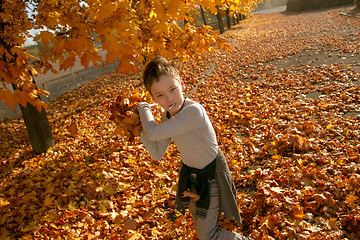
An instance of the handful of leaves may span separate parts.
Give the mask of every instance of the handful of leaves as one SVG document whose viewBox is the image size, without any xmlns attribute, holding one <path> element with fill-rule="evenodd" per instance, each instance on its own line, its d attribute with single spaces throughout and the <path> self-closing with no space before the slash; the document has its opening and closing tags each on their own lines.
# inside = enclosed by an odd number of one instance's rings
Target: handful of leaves
<svg viewBox="0 0 360 240">
<path fill-rule="evenodd" d="M 151 98 L 149 93 L 145 91 L 140 90 L 131 88 L 129 92 L 125 93 L 125 92 L 121 93 L 116 99 L 115 101 L 110 107 L 111 114 L 110 119 L 115 122 L 117 126 L 114 132 L 120 135 L 128 138 L 133 141 L 134 137 L 140 136 L 142 126 L 139 115 L 136 109 L 137 104 L 140 102 L 151 102 Z"/>
</svg>

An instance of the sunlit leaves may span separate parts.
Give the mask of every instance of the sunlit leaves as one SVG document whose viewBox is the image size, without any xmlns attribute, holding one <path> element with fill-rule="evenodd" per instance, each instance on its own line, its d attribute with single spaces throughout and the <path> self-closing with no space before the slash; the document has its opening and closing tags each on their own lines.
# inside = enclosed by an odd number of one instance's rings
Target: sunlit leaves
<svg viewBox="0 0 360 240">
<path fill-rule="evenodd" d="M 128 74 L 140 70 L 147 59 L 160 54 L 168 58 L 180 58 L 185 61 L 192 58 L 198 58 L 201 53 L 215 51 L 214 45 L 226 48 L 228 47 L 224 40 L 215 34 L 210 27 L 195 27 L 190 12 L 197 11 L 197 7 L 202 4 L 212 12 L 216 12 L 216 5 L 226 6 L 230 4 L 232 12 L 239 12 L 239 7 L 253 9 L 258 0 L 246 1 L 185 1 L 181 0 L 169 1 L 114 1 L 103 0 L 99 1 L 88 0 L 79 2 L 74 0 L 64 1 L 18 1 L 13 2 L 4 1 L 1 16 L 4 29 L 1 38 L 7 44 L 6 48 L 0 47 L 0 54 L 5 57 L 0 63 L 1 67 L 0 75 L 2 82 L 10 83 L 21 82 L 16 76 L 25 75 L 30 68 L 26 49 L 22 46 L 26 36 L 30 36 L 29 30 L 33 28 L 41 32 L 33 39 L 42 43 L 43 47 L 39 52 L 39 58 L 33 69 L 40 73 L 45 73 L 49 70 L 56 73 L 54 65 L 58 65 L 60 70 L 66 70 L 74 65 L 78 58 L 85 69 L 91 63 L 98 67 L 102 61 L 106 64 L 119 62 L 118 72 Z M 12 95 L 3 95 L 11 98 L 5 103 L 13 104 L 24 104 Z M 103 59 L 98 53 L 95 46 L 101 45 L 106 54 Z M 30 101 L 28 102 L 41 108 L 44 104 L 38 101 Z M 188 24 L 184 27 L 178 27 L 185 19 Z M 27 101 L 29 97 L 25 96 L 20 98 Z M 11 63 L 17 63 L 13 66 L 4 66 Z M 26 8 L 32 13 L 27 14 Z"/>
<path fill-rule="evenodd" d="M 33 39 L 36 41 L 41 39 L 43 45 L 46 47 L 52 42 L 55 42 L 55 37 L 54 39 L 53 33 L 52 33 L 48 31 L 42 31 Z"/>
<path fill-rule="evenodd" d="M 117 125 L 115 132 L 116 133 L 129 138 L 129 141 L 133 140 L 135 136 L 136 137 L 140 136 L 140 132 L 142 127 L 141 124 L 139 114 L 136 109 L 137 104 L 140 102 L 150 102 L 152 101 L 149 93 L 145 91 L 140 92 L 139 90 L 134 90 L 132 87 L 127 93 L 123 93 L 117 97 L 115 102 L 110 106 L 111 115 L 110 120 L 114 121 Z"/>
<path fill-rule="evenodd" d="M 15 109 L 17 101 L 16 100 L 15 94 L 14 96 L 9 90 L 5 89 L 0 89 L 0 95 L 1 101 L 4 100 L 5 100 L 7 105 L 14 109 Z"/>
<path fill-rule="evenodd" d="M 359 139 L 360 133 L 359 116 L 359 77 L 358 66 L 332 62 L 311 63 L 305 62 L 286 67 L 278 65 L 276 59 L 291 61 L 291 57 L 309 53 L 309 61 L 329 49 L 342 53 L 340 58 L 334 54 L 331 58 L 339 63 L 345 55 L 359 54 L 359 41 L 349 41 L 350 37 L 358 36 L 359 20 L 340 17 L 337 9 L 328 11 L 307 13 L 297 15 L 276 14 L 252 17 L 239 24 L 237 29 L 226 34 L 234 51 L 209 52 L 202 55 L 200 61 L 177 62 L 191 98 L 200 102 L 205 108 L 214 126 L 220 146 L 227 158 L 236 184 L 243 225 L 241 229 L 230 222 L 221 221 L 221 225 L 255 239 L 359 239 L 360 174 L 359 169 Z M 154 162 L 136 137 L 131 141 L 114 133 L 117 124 L 110 120 L 110 107 L 119 95 L 129 99 L 130 95 L 135 97 L 132 103 L 143 99 L 143 90 L 130 88 L 141 84 L 141 77 L 135 74 L 126 76 L 111 73 L 62 96 L 50 104 L 48 111 L 49 118 L 57 144 L 45 154 L 36 156 L 31 151 L 22 119 L 0 123 L 0 225 L 2 238 L 9 236 L 16 239 L 77 238 L 120 239 L 196 239 L 191 218 L 187 213 L 184 217 L 173 209 L 180 157 L 175 145 L 171 144 L 162 160 Z M 58 45 L 67 46 L 66 40 Z M 169 24 L 176 30 L 177 24 Z M 190 26 L 186 31 L 194 31 Z"/>
</svg>

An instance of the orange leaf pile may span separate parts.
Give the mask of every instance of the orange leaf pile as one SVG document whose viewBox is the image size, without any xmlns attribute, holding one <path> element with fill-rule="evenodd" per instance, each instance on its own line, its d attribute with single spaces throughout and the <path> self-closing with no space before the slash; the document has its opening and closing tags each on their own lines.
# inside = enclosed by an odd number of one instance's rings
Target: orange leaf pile
<svg viewBox="0 0 360 240">
<path fill-rule="evenodd" d="M 220 147 L 226 156 L 236 184 L 243 225 L 239 227 L 228 221 L 221 221 L 221 226 L 256 239 L 343 239 L 360 240 L 360 147 L 359 143 L 360 131 L 359 113 L 360 80 L 359 67 L 360 41 L 359 37 L 360 19 L 338 15 L 344 9 L 333 9 L 326 11 L 291 14 L 279 13 L 252 17 L 238 24 L 224 36 L 230 41 L 233 50 L 204 54 L 199 62 L 179 63 L 181 75 L 189 91 L 197 87 L 191 94 L 191 98 L 200 102 L 206 109 L 215 129 Z M 128 112 L 133 102 L 144 100 L 141 89 L 128 90 L 140 84 L 138 75 L 125 76 L 112 73 L 99 78 L 50 102 L 47 113 L 57 145 L 44 154 L 36 156 L 31 152 L 23 119 L 0 122 L 0 239 L 196 239 L 193 221 L 188 213 L 183 217 L 173 209 L 180 159 L 175 145 L 171 144 L 162 160 L 154 162 L 137 138 L 131 139 L 114 134 L 117 123 L 110 119 L 112 106 L 121 92 L 122 100 L 129 99 Z M 206 70 L 215 65 L 214 71 L 203 80 Z"/>
<path fill-rule="evenodd" d="M 137 103 L 151 101 L 151 97 L 148 92 L 141 92 L 132 88 L 127 94 L 123 93 L 118 96 L 115 101 L 110 107 L 111 115 L 110 120 L 114 121 L 117 125 L 115 132 L 121 135 L 129 138 L 129 140 L 133 140 L 135 137 L 140 135 L 141 129 L 141 123 L 139 115 L 136 109 Z"/>
</svg>

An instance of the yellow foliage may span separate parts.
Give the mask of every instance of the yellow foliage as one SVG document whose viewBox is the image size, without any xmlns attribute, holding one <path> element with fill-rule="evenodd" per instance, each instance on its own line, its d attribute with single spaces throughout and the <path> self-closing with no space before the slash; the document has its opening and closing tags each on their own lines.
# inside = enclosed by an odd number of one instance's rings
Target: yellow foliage
<svg viewBox="0 0 360 240">
<path fill-rule="evenodd" d="M 79 1 L 75 0 L 61 1 L 52 0 L 35 2 L 20 0 L 18 1 L 5 1 L 2 6 L 4 11 L 0 13 L 1 21 L 4 26 L 4 33 L 1 38 L 9 45 L 0 47 L 0 53 L 3 57 L 0 61 L 0 75 L 2 83 L 15 83 L 19 87 L 30 78 L 21 79 L 31 70 L 40 74 L 45 73 L 49 70 L 56 72 L 52 66 L 55 62 L 59 64 L 61 70 L 65 70 L 74 65 L 78 58 L 86 69 L 91 61 L 96 67 L 103 61 L 108 64 L 119 60 L 118 71 L 124 73 L 131 73 L 141 69 L 146 60 L 160 54 L 171 59 L 179 56 L 184 62 L 191 58 L 196 58 L 202 53 L 215 50 L 214 44 L 221 48 L 227 48 L 225 41 L 212 31 L 211 27 L 196 27 L 192 25 L 192 14 L 200 5 L 214 14 L 217 10 L 216 6 L 230 6 L 231 13 L 238 11 L 239 7 L 252 6 L 261 0 L 232 1 L 218 0 L 187 1 L 183 0 L 156 0 L 122 1 L 96 0 Z M 35 91 L 12 93 L 1 88 L 3 94 L 0 100 L 4 100 L 9 106 L 14 107 L 18 104 L 24 105 L 28 102 L 44 106 L 41 101 L 33 100 Z M 26 37 L 30 35 L 30 30 L 35 27 L 41 31 L 33 40 L 41 42 L 44 48 L 39 50 L 39 57 L 35 59 L 27 54 L 24 45 Z M 107 52 L 104 60 L 100 57 L 95 46 L 98 42 L 102 44 L 102 49 Z M 178 26 L 178 22 L 184 22 L 185 19 L 189 23 L 182 27 Z M 35 66 L 30 66 L 29 58 L 38 62 Z M 27 10 L 31 10 L 32 16 L 28 15 Z"/>
</svg>

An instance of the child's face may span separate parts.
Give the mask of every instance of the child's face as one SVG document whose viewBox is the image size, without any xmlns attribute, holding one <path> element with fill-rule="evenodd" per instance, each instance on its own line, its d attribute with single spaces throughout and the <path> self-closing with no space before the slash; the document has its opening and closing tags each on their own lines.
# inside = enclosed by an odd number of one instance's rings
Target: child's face
<svg viewBox="0 0 360 240">
<path fill-rule="evenodd" d="M 184 101 L 183 91 L 185 90 L 185 85 L 182 80 L 178 80 L 171 76 L 167 75 L 161 75 L 158 80 L 153 82 L 150 88 L 150 91 L 154 101 L 160 105 L 163 109 L 167 111 L 173 116 L 179 112 L 182 105 Z"/>
</svg>

